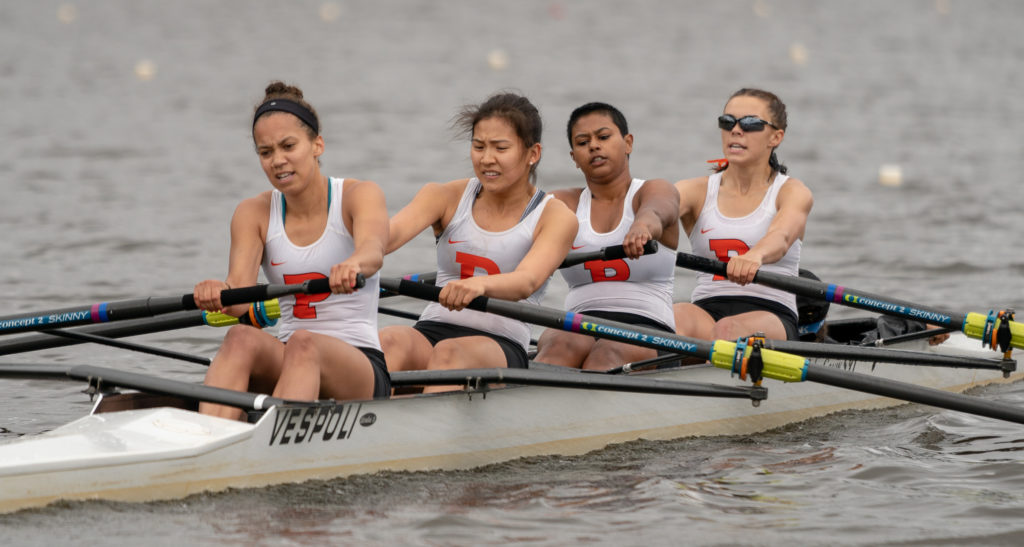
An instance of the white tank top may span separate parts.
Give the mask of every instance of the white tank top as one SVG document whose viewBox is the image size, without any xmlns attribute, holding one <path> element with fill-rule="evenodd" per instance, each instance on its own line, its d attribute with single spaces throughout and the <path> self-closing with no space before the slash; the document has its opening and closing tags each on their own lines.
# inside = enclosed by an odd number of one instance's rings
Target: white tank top
<svg viewBox="0 0 1024 547">
<path fill-rule="evenodd" d="M 593 311 L 607 311 L 631 313 L 656 320 L 674 329 L 675 325 L 672 304 L 676 251 L 660 244 L 657 252 L 637 259 L 596 260 L 560 270 L 569 287 L 565 306 L 572 312 Z M 575 252 L 597 251 L 604 247 L 621 244 L 635 218 L 633 207 L 634 197 L 646 181 L 633 178 L 625 198 L 620 223 L 611 232 L 599 233 L 594 230 L 590 220 L 592 193 L 587 189 L 582 190 L 576 212 L 580 228 L 572 247 Z"/>
<path fill-rule="evenodd" d="M 789 177 L 781 173 L 777 174 L 772 184 L 757 208 L 747 216 L 735 218 L 723 216 L 717 205 L 722 172 L 710 175 L 704 205 L 689 236 L 692 252 L 700 256 L 726 261 L 733 256 L 744 253 L 756 244 L 766 233 L 777 211 L 776 201 L 778 193 Z M 796 300 L 793 294 L 754 283 L 741 286 L 721 277 L 698 272 L 696 285 L 691 296 L 691 302 L 718 296 L 744 296 L 760 298 L 780 303 L 796 313 Z M 778 262 L 761 265 L 761 270 L 797 277 L 802 241 L 797 239 Z"/>
<path fill-rule="evenodd" d="M 436 285 L 442 287 L 451 281 L 479 275 L 490 275 L 513 272 L 532 246 L 534 230 L 546 205 L 552 196 L 547 194 L 523 219 L 510 229 L 500 232 L 490 232 L 479 227 L 473 218 L 472 207 L 481 185 L 477 178 L 472 178 L 468 183 L 453 217 L 437 240 L 437 259 L 438 271 Z M 492 314 L 466 309 L 458 311 L 451 311 L 436 303 L 429 303 L 421 314 L 420 320 L 438 321 L 468 327 L 503 336 L 517 342 L 526 350 L 530 340 L 530 328 L 526 323 Z M 539 305 L 547 286 L 546 281 L 537 291 L 522 301 Z"/>
<path fill-rule="evenodd" d="M 328 222 L 318 241 L 306 246 L 297 246 L 288 239 L 284 229 L 283 195 L 277 189 L 272 192 L 269 222 L 264 250 L 262 267 L 268 282 L 290 284 L 329 276 L 331 267 L 349 257 L 354 252 L 354 242 L 344 223 L 342 216 L 343 179 L 329 178 Z M 351 294 L 326 294 L 286 296 L 280 299 L 281 313 L 278 338 L 286 342 L 296 330 L 301 329 L 335 337 L 357 347 L 380 349 L 377 326 L 377 308 L 379 296 L 379 272 L 366 279 L 366 286 Z"/>
</svg>

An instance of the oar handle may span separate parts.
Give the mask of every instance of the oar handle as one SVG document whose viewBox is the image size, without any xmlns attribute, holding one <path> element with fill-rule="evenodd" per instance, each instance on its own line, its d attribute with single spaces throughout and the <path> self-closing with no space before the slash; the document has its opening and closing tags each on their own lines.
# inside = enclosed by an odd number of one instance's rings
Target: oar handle
<svg viewBox="0 0 1024 547">
<path fill-rule="evenodd" d="M 294 284 L 263 284 L 222 290 L 220 297 L 222 305 L 226 306 L 272 299 L 295 294 L 318 294 L 331 292 L 328 278 L 318 278 Z M 182 305 L 184 309 L 196 309 L 195 301 L 192 294 L 182 296 Z M 365 287 L 365 276 L 361 273 L 357 273 L 355 288 Z"/>
<path fill-rule="evenodd" d="M 615 245 L 602 248 L 596 251 L 577 253 L 570 253 L 559 267 L 559 269 L 566 268 L 590 261 L 595 260 L 614 260 L 626 258 L 626 254 L 623 245 Z M 643 255 L 647 255 L 656 253 L 659 247 L 658 242 L 654 240 L 650 240 L 643 245 Z"/>
<path fill-rule="evenodd" d="M 381 278 L 381 285 L 382 289 L 392 291 L 399 294 L 429 301 L 437 302 L 442 288 L 435 285 L 418 282 L 405 279 L 395 279 Z M 479 296 L 472 300 L 466 308 L 483 312 L 488 311 L 488 297 L 484 296 Z"/>
</svg>

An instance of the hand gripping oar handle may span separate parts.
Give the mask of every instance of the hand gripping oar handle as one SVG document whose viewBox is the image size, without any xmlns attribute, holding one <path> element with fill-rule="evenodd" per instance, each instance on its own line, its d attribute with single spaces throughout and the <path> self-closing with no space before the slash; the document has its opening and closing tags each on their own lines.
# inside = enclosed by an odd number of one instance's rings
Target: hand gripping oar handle
<svg viewBox="0 0 1024 547">
<path fill-rule="evenodd" d="M 595 260 L 614 260 L 626 258 L 626 254 L 623 245 L 615 245 L 602 248 L 596 251 L 577 253 L 570 253 L 559 267 L 559 269 L 566 268 L 590 261 Z M 656 253 L 658 249 L 658 242 L 654 240 L 650 240 L 643 245 L 643 254 L 647 255 Z"/>
<path fill-rule="evenodd" d="M 760 270 L 755 274 L 754 282 L 798 295 L 883 314 L 911 319 L 960 330 L 971 338 L 982 339 L 986 330 L 992 331 L 1000 327 L 1002 319 L 992 318 L 993 328 L 985 329 L 990 317 L 983 314 L 972 313 L 965 314 L 927 307 L 911 302 L 887 297 L 833 284 L 828 284 L 811 279 L 785 275 Z M 678 252 L 676 262 L 677 266 L 706 273 L 725 276 L 727 269 L 726 263 L 686 253 Z M 1008 321 L 1011 336 L 1010 345 L 1017 348 L 1024 348 L 1024 324 Z"/>
<path fill-rule="evenodd" d="M 665 350 L 706 359 L 715 367 L 736 371 L 737 362 L 749 359 L 754 353 L 753 344 L 717 340 L 712 342 L 682 336 L 658 330 L 520 302 L 513 302 L 480 296 L 473 300 L 467 308 L 491 313 L 533 324 L 646 347 Z M 763 367 L 762 373 L 764 377 L 790 382 L 809 380 L 863 392 L 1024 424 L 1024 408 L 882 378 L 812 364 L 800 356 L 764 348 L 758 350 Z M 404 295 L 437 302 L 441 288 L 398 279 L 381 278 L 381 287 Z"/>
<path fill-rule="evenodd" d="M 185 310 L 197 309 L 192 293 L 177 297 L 153 297 L 111 302 L 105 302 L 84 306 L 39 312 L 29 315 L 14 315 L 0 317 L 0 334 L 45 330 L 94 323 L 100 323 L 153 316 Z M 299 293 L 314 294 L 331 292 L 328 278 L 321 278 L 288 285 L 279 284 L 261 285 L 223 290 L 221 294 L 222 304 L 226 306 L 237 304 L 262 301 Z M 365 277 L 357 273 L 356 288 L 365 287 Z"/>
<path fill-rule="evenodd" d="M 331 292 L 328 278 L 318 278 L 294 284 L 264 284 L 225 290 L 221 291 L 221 303 L 225 306 L 271 299 L 296 294 L 318 294 Z M 195 309 L 196 305 L 192 295 L 184 295 L 181 302 L 185 309 Z M 359 272 L 356 276 L 355 288 L 361 288 L 365 286 L 365 277 Z"/>
</svg>

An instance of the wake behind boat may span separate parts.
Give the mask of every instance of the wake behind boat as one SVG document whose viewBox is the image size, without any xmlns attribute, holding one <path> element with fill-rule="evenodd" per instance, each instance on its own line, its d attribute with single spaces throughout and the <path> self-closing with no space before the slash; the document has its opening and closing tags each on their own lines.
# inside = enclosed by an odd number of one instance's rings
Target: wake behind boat
<svg viewBox="0 0 1024 547">
<path fill-rule="evenodd" d="M 768 383 L 769 398 L 762 402 L 756 388 L 738 386 L 739 380 L 727 381 L 726 372 L 705 364 L 617 376 L 584 373 L 541 366 L 522 371 L 488 369 L 455 371 L 464 389 L 446 393 L 338 403 L 281 403 L 257 413 L 253 424 L 200 415 L 192 410 L 168 406 L 103 412 L 116 397 L 101 397 L 92 414 L 49 432 L 0 444 L 0 512 L 44 505 L 60 499 L 100 499 L 141 501 L 178 498 L 201 492 L 340 477 L 384 470 L 464 469 L 532 455 L 574 455 L 637 439 L 670 439 L 688 436 L 750 434 L 843 410 L 879 408 L 899 404 L 904 401 L 818 383 Z M 898 382 L 955 392 L 986 384 L 1020 380 L 1024 373 L 985 369 L 860 362 L 818 358 L 811 363 L 828 369 L 858 372 L 881 383 Z M 932 355 L 997 360 L 1000 356 L 957 334 L 944 344 L 933 347 L 918 339 L 898 347 Z M 718 386 L 718 397 L 669 394 L 671 389 L 695 389 Z M 110 388 L 102 369 L 93 366 L 87 375 L 91 386 Z M 590 377 L 620 380 L 617 390 L 589 384 Z M 411 376 L 395 375 L 397 386 L 431 379 Z M 453 376 L 432 378 L 434 383 L 453 383 Z M 252 401 L 257 408 L 271 400 Z M 540 385 L 506 385 L 515 382 Z"/>
</svg>

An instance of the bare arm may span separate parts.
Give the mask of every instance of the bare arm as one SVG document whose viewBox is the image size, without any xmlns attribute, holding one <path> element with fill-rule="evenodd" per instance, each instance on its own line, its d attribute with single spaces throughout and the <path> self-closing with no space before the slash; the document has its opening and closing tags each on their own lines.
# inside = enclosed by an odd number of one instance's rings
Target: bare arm
<svg viewBox="0 0 1024 547">
<path fill-rule="evenodd" d="M 576 217 L 560 200 L 549 200 L 535 230 L 532 246 L 513 272 L 486 276 L 476 276 L 447 283 L 440 294 L 439 302 L 449 309 L 460 310 L 476 297 L 481 295 L 508 300 L 522 300 L 537 291 L 550 277 L 568 254 L 578 228 Z"/>
<path fill-rule="evenodd" d="M 382 267 L 385 248 L 388 242 L 388 231 L 389 223 L 385 197 L 378 184 L 368 181 L 346 180 L 344 189 L 343 210 L 344 220 L 352 235 L 354 243 L 354 251 L 349 257 L 332 267 L 330 274 L 330 285 L 333 292 L 350 293 L 355 291 L 356 274 L 360 273 L 367 277 L 371 276 Z"/>
<path fill-rule="evenodd" d="M 696 178 L 687 179 L 679 181 L 674 185 L 679 195 L 679 218 L 686 234 L 689 235 L 692 231 L 703 207 L 707 192 L 708 177 L 705 176 Z"/>
<path fill-rule="evenodd" d="M 399 248 L 430 226 L 434 226 L 435 235 L 439 234 L 451 219 L 469 179 L 463 179 L 445 183 L 428 183 L 417 193 L 413 200 L 391 218 L 389 224 L 389 238 L 386 248 L 388 254 Z"/>
<path fill-rule="evenodd" d="M 223 308 L 220 301 L 220 290 L 254 285 L 257 281 L 260 264 L 262 260 L 266 229 L 266 224 L 270 206 L 270 193 L 266 192 L 259 196 L 242 201 L 235 210 L 231 222 L 231 244 L 229 256 L 229 269 L 226 281 L 211 279 L 200 282 L 195 286 L 193 295 L 199 308 L 210 311 L 217 311 Z M 230 315 L 238 316 L 246 312 L 248 305 L 240 303 L 225 310 Z"/>
<path fill-rule="evenodd" d="M 779 192 L 776 201 L 778 210 L 765 235 L 747 252 L 732 258 L 728 264 L 728 279 L 742 285 L 752 282 L 757 270 L 763 263 L 775 263 L 782 258 L 797 239 L 802 239 L 809 214 L 813 205 L 813 195 L 803 182 L 790 178 Z"/>
<path fill-rule="evenodd" d="M 636 195 L 637 206 L 634 221 L 623 240 L 624 249 L 628 258 L 639 258 L 643 253 L 643 245 L 651 240 L 658 241 L 674 249 L 678 244 L 679 193 L 674 186 L 664 179 L 653 179 L 645 182 Z"/>
</svg>

